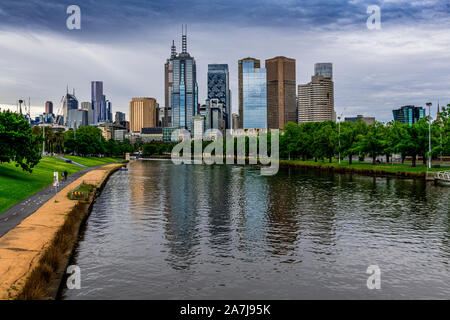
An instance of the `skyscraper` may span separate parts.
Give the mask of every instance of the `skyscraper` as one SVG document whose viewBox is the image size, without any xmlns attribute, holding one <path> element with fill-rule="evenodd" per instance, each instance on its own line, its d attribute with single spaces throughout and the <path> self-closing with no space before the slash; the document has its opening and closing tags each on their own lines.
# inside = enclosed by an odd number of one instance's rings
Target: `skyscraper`
<svg viewBox="0 0 450 320">
<path fill-rule="evenodd" d="M 171 126 L 171 107 L 172 105 L 171 100 L 172 96 L 173 78 L 173 61 L 177 55 L 176 48 L 173 40 L 171 48 L 171 54 L 170 58 L 166 60 L 165 67 L 165 101 L 162 125 L 165 127 Z"/>
<path fill-rule="evenodd" d="M 65 98 L 64 96 L 63 109 L 64 124 L 67 124 L 69 121 L 69 111 L 78 109 L 78 101 L 76 97 L 75 96 L 75 92 L 72 93 L 74 94 L 70 94 L 67 92 Z"/>
<path fill-rule="evenodd" d="M 196 64 L 195 60 L 187 51 L 187 34 L 186 28 L 184 26 L 182 36 L 182 52 L 171 59 L 173 64 L 173 80 L 171 92 L 171 126 L 176 127 L 183 127 L 191 131 L 192 121 L 192 117 L 197 114 L 198 98 L 198 87 L 196 79 Z"/>
<path fill-rule="evenodd" d="M 229 85 L 229 72 L 227 64 L 208 64 L 208 74 L 207 78 L 208 84 L 208 100 L 217 99 L 218 101 L 223 107 L 221 111 L 223 118 L 225 129 L 229 129 L 232 127 L 231 110 L 231 93 Z"/>
<path fill-rule="evenodd" d="M 271 59 L 266 60 L 265 64 L 267 72 L 267 124 L 269 129 L 283 129 L 285 124 L 288 122 L 296 122 L 296 67 L 295 69 L 296 60 L 284 57 L 276 57 Z"/>
<path fill-rule="evenodd" d="M 93 118 L 93 124 L 97 124 L 101 118 L 101 112 L 103 97 L 103 82 L 101 81 L 92 81 L 91 84 L 91 100 L 93 111 L 94 120 Z"/>
<path fill-rule="evenodd" d="M 312 76 L 311 82 L 307 84 L 302 84 L 298 86 L 298 122 L 312 122 L 335 121 L 334 112 L 334 84 L 331 78 L 318 75 Z"/>
<path fill-rule="evenodd" d="M 53 112 L 53 103 L 51 101 L 47 101 L 45 104 L 45 113 L 48 114 L 52 114 Z"/>
<path fill-rule="evenodd" d="M 253 67 L 256 68 L 260 68 L 260 60 L 249 57 L 248 58 L 242 59 L 238 61 L 238 75 L 239 103 L 239 107 L 238 105 L 239 111 L 239 129 L 243 128 L 244 115 L 243 110 L 243 100 L 244 96 L 243 91 L 243 67 L 244 63 L 248 63 L 253 60 Z"/>
<path fill-rule="evenodd" d="M 239 87 L 240 95 L 239 100 L 240 104 L 239 106 L 240 110 L 239 119 L 243 129 L 267 129 L 267 92 L 266 69 L 260 68 L 260 61 L 252 58 L 247 58 L 245 59 L 239 60 Z"/>
<path fill-rule="evenodd" d="M 142 128 L 151 127 L 158 127 L 158 109 L 156 99 L 152 98 L 132 98 L 132 100 L 130 103 L 130 131 L 135 132 L 141 132 Z"/>
<path fill-rule="evenodd" d="M 81 105 L 81 109 L 86 110 L 88 113 L 88 124 L 90 125 L 94 123 L 93 111 L 91 102 L 82 102 Z"/>
<path fill-rule="evenodd" d="M 394 121 L 402 122 L 403 123 L 413 125 L 411 124 L 415 123 L 422 118 L 424 118 L 426 115 L 425 109 L 422 107 L 416 107 L 413 105 L 407 105 L 395 110 L 393 110 L 393 113 Z"/>
<path fill-rule="evenodd" d="M 320 75 L 327 78 L 333 78 L 332 65 L 332 63 L 316 63 L 314 66 L 314 74 L 315 76 Z"/>
</svg>

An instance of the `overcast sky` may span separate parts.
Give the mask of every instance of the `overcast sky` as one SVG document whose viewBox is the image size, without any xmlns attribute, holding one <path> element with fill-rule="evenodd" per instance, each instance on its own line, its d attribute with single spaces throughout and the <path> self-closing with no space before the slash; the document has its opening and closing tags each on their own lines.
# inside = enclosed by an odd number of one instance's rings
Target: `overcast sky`
<svg viewBox="0 0 450 320">
<path fill-rule="evenodd" d="M 230 70 L 230 82 L 233 99 L 233 110 L 237 113 L 237 60 L 250 56 L 263 60 L 281 55 L 297 59 L 297 84 L 309 82 L 315 62 L 332 62 L 334 69 L 335 93 L 335 107 L 337 115 L 352 116 L 359 114 L 374 116 L 381 121 L 392 120 L 392 109 L 409 104 L 424 106 L 427 101 L 433 102 L 433 118 L 438 99 L 442 105 L 450 102 L 450 2 L 442 0 L 411 1 L 407 0 L 368 1 L 362 0 L 343 1 L 245 0 L 160 1 L 78 0 L 0 0 L 0 107 L 15 105 L 17 100 L 30 97 L 34 116 L 43 111 L 45 101 L 52 100 L 57 110 L 67 85 L 73 88 L 79 101 L 90 101 L 90 81 L 103 80 L 105 94 L 113 104 L 113 112 L 122 111 L 128 114 L 129 102 L 132 97 L 153 96 L 164 106 L 164 64 L 169 55 L 172 39 L 181 50 L 181 24 L 188 24 L 188 51 L 196 58 L 199 89 L 199 102 L 203 103 L 206 96 L 206 76 L 208 63 L 228 63 Z M 74 3 L 81 8 L 81 30 L 68 30 L 66 26 L 66 8 Z M 381 9 L 381 30 L 368 30 L 366 23 L 369 16 L 366 12 L 369 5 L 379 5 Z"/>
</svg>

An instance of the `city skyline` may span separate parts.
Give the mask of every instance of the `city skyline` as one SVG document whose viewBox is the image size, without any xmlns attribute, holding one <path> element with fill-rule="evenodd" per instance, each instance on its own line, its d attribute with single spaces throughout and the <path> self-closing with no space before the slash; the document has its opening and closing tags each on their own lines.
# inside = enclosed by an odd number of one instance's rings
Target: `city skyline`
<svg viewBox="0 0 450 320">
<path fill-rule="evenodd" d="M 169 18 L 168 9 L 138 1 L 123 10 L 105 8 L 105 2 L 100 2 L 95 7 L 81 2 L 82 24 L 80 31 L 70 31 L 65 28 L 66 15 L 63 4 L 55 5 L 55 9 L 34 2 L 33 11 L 24 10 L 22 16 L 17 17 L 17 4 L 5 0 L 0 6 L 0 48 L 3 53 L 0 101 L 2 107 L 10 104 L 14 109 L 16 99 L 31 97 L 33 116 L 43 112 L 45 101 L 53 101 L 55 110 L 67 84 L 76 90 L 79 101 L 89 101 L 90 81 L 100 79 L 109 88 L 108 96 L 114 103 L 114 111 L 128 112 L 129 99 L 138 96 L 153 96 L 160 102 L 164 101 L 164 76 L 163 65 L 170 52 L 171 40 L 179 38 L 181 21 L 189 24 L 189 50 L 196 59 L 199 89 L 198 101 L 201 105 L 207 97 L 207 64 L 229 64 L 233 113 L 238 113 L 238 60 L 248 56 L 258 57 L 261 61 L 283 55 L 297 60 L 296 74 L 297 84 L 309 82 L 316 62 L 332 62 L 334 67 L 335 97 L 335 110 L 338 115 L 345 109 L 344 117 L 362 114 L 375 117 L 381 121 L 392 121 L 392 110 L 403 105 L 424 106 L 427 101 L 433 102 L 433 116 L 438 102 L 450 101 L 450 67 L 446 63 L 450 56 L 450 36 L 446 30 L 445 14 L 449 9 L 443 1 L 433 1 L 432 5 L 418 1 L 414 6 L 406 2 L 380 4 L 382 11 L 382 30 L 368 30 L 366 26 L 368 2 L 364 1 L 344 5 L 330 4 L 323 13 L 319 8 L 323 1 L 302 5 L 304 12 L 291 3 L 264 3 L 273 11 L 262 24 L 264 13 L 260 8 L 248 19 L 238 20 L 250 12 L 244 8 L 233 17 L 230 10 L 237 7 L 235 2 L 223 5 L 225 14 L 220 23 L 206 27 L 190 9 L 186 9 L 183 16 L 178 7 L 171 5 L 173 16 Z M 129 19 L 115 27 L 108 23 L 102 27 L 99 21 L 105 22 L 107 17 L 136 13 L 139 8 L 143 11 L 132 24 Z M 161 23 L 158 27 L 150 26 L 142 18 L 156 13 L 161 13 Z M 275 14 L 286 14 L 285 26 L 276 19 Z M 327 10 L 338 13 L 322 20 Z M 201 10 L 210 11 L 205 3 Z M 92 19 L 98 14 L 98 21 Z M 130 34 L 131 27 L 136 31 Z M 156 75 L 149 79 L 148 74 Z M 429 37 L 431 31 L 435 36 Z"/>
</svg>

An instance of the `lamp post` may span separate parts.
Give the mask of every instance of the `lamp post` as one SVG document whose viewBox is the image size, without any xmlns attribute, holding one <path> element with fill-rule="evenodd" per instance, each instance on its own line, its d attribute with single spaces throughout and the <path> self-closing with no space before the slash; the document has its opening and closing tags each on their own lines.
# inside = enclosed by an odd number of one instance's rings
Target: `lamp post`
<svg viewBox="0 0 450 320">
<path fill-rule="evenodd" d="M 433 103 L 429 102 L 425 104 L 428 106 L 429 110 L 429 118 L 430 116 L 429 123 L 429 147 L 428 164 L 428 168 L 431 169 L 431 163 L 432 159 L 431 154 L 431 108 L 432 104 Z"/>
<path fill-rule="evenodd" d="M 339 152 L 338 161 L 340 165 L 341 162 L 341 148 L 340 133 L 340 124 L 341 116 L 339 116 L 338 119 L 338 132 L 339 148 Z"/>
</svg>

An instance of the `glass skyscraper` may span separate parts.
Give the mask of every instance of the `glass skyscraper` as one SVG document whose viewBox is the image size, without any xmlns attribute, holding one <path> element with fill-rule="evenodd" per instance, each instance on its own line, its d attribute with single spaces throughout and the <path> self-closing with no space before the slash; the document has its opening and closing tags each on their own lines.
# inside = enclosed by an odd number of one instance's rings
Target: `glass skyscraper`
<svg viewBox="0 0 450 320">
<path fill-rule="evenodd" d="M 242 65 L 242 94 L 243 124 L 243 129 L 267 129 L 267 92 L 266 69 L 255 67 L 255 59 L 245 59 L 240 62 Z"/>
<path fill-rule="evenodd" d="M 221 112 L 225 126 L 225 129 L 230 129 L 232 121 L 231 120 L 231 92 L 229 86 L 229 72 L 227 64 L 208 64 L 208 74 L 207 78 L 208 84 L 208 100 L 217 99 L 218 103 L 222 104 L 223 108 Z"/>
<path fill-rule="evenodd" d="M 192 117 L 197 114 L 198 96 L 198 88 L 196 78 L 196 64 L 195 60 L 187 51 L 187 36 L 183 28 L 182 41 L 182 52 L 171 59 L 173 63 L 173 82 L 171 88 L 171 126 L 176 127 L 183 127 L 190 131 L 192 130 Z"/>
<path fill-rule="evenodd" d="M 93 124 L 97 124 L 98 123 L 100 119 L 102 119 L 101 113 L 103 101 L 103 82 L 101 81 L 92 81 L 91 84 L 91 102 L 93 110 Z"/>
</svg>

